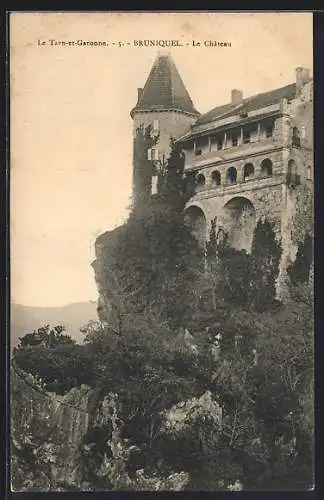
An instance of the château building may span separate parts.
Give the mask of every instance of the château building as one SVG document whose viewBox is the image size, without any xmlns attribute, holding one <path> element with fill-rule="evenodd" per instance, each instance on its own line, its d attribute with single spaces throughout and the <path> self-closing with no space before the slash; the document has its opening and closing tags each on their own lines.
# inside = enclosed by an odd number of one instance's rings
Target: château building
<svg viewBox="0 0 324 500">
<path fill-rule="evenodd" d="M 140 203 L 158 191 L 158 175 L 170 155 L 171 137 L 180 146 L 185 158 L 185 172 L 194 172 L 196 180 L 195 193 L 187 204 L 185 211 L 186 221 L 202 246 L 208 240 L 212 221 L 216 221 L 216 227 L 227 233 L 230 244 L 235 248 L 250 251 L 255 226 L 260 218 L 266 218 L 272 222 L 283 249 L 278 282 L 278 294 L 284 298 L 287 266 L 295 259 L 298 245 L 313 233 L 313 82 L 309 70 L 300 67 L 295 70 L 294 81 L 286 86 L 244 98 L 243 90 L 229 88 L 229 101 L 203 114 L 197 111 L 170 55 L 158 54 L 144 87 L 138 89 L 137 101 L 131 112 L 133 123 L 133 204 Z M 105 254 L 105 242 L 110 233 L 106 233 L 97 238 L 95 269 L 100 269 L 101 256 Z M 97 281 L 99 292 L 99 307 L 106 302 L 100 294 L 100 277 Z"/>
<path fill-rule="evenodd" d="M 133 196 L 135 201 L 143 195 L 143 190 L 148 189 L 152 195 L 156 190 L 156 173 L 169 154 L 171 136 L 180 145 L 185 156 L 185 171 L 196 172 L 196 192 L 186 206 L 186 220 L 202 245 L 208 239 L 211 223 L 216 217 L 216 225 L 227 233 L 231 244 L 238 249 L 250 250 L 254 228 L 259 218 L 266 217 L 273 222 L 283 247 L 282 270 L 295 256 L 299 238 L 312 231 L 311 224 L 312 213 L 301 215 L 309 206 L 313 190 L 313 80 L 308 69 L 300 67 L 295 70 L 294 81 L 286 86 L 245 98 L 242 90 L 236 89 L 229 90 L 229 102 L 216 107 L 201 115 L 195 107 L 170 55 L 158 55 L 143 89 L 138 89 L 138 101 L 130 113 L 134 123 Z M 139 132 L 144 130 L 151 125 L 152 134 L 160 135 L 157 143 L 150 147 L 146 158 L 136 138 Z M 149 177 L 143 185 L 140 168 L 144 169 Z M 294 220 L 305 227 L 294 228 Z M 149 169 L 151 164 L 157 167 Z"/>
</svg>

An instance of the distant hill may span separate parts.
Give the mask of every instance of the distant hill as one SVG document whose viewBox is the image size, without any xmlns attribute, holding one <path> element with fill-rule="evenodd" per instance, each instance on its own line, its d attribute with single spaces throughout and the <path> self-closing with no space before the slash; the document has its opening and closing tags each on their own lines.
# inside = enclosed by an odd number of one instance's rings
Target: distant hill
<svg viewBox="0 0 324 500">
<path fill-rule="evenodd" d="M 97 314 L 96 309 L 97 305 L 95 301 L 81 302 L 58 307 L 33 307 L 16 304 L 12 304 L 11 309 L 11 346 L 16 346 L 20 337 L 45 325 L 55 326 L 59 324 L 65 325 L 67 333 L 73 338 L 79 342 L 83 341 L 83 335 L 80 331 L 80 327 L 84 326 L 89 320 L 97 320 Z"/>
</svg>

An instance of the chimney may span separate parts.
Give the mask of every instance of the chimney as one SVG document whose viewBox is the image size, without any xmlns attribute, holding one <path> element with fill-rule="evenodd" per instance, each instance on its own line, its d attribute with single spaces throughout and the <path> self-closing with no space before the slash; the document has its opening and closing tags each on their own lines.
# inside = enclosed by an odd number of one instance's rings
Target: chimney
<svg viewBox="0 0 324 500">
<path fill-rule="evenodd" d="M 296 75 L 296 93 L 298 93 L 301 89 L 305 83 L 307 83 L 310 79 L 310 73 L 309 69 L 303 68 L 304 67 L 299 67 L 295 69 Z"/>
<path fill-rule="evenodd" d="M 137 103 L 138 101 L 139 103 L 139 101 L 141 97 L 143 92 L 143 88 L 139 88 L 137 89 L 138 95 Z"/>
<path fill-rule="evenodd" d="M 238 104 L 242 103 L 243 99 L 243 93 L 241 90 L 233 89 L 231 92 L 231 103 L 234 104 Z"/>
</svg>

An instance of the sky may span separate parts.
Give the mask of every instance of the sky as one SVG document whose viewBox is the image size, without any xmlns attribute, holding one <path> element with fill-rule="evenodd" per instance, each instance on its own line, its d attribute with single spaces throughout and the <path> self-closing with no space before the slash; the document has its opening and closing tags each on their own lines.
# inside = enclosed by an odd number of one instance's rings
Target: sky
<svg viewBox="0 0 324 500">
<path fill-rule="evenodd" d="M 126 221 L 131 198 L 132 154 L 132 122 L 130 111 L 137 101 L 137 87 L 143 87 L 159 49 L 150 47 L 134 47 L 134 39 L 177 40 L 184 46 L 170 48 L 172 57 L 197 109 L 203 113 L 216 106 L 229 102 L 231 89 L 241 89 L 245 97 L 291 83 L 295 80 L 295 67 L 302 66 L 313 70 L 312 33 L 312 13 L 169 13 L 20 13 L 10 14 L 10 134 L 11 148 L 10 171 L 11 221 L 11 296 L 13 302 L 31 306 L 57 306 L 81 301 L 96 300 L 97 294 L 91 263 L 94 259 L 94 242 L 98 235 Z M 107 41 L 109 46 L 61 45 L 58 41 Z M 230 47 L 205 47 L 203 41 L 232 42 Z M 192 47 L 193 40 L 202 44 Z"/>
</svg>

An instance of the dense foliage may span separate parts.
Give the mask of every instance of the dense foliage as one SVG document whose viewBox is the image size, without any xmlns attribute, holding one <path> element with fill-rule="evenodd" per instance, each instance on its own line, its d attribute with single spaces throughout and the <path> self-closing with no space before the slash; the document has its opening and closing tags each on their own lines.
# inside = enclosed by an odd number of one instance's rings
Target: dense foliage
<svg viewBox="0 0 324 500">
<path fill-rule="evenodd" d="M 69 335 L 64 334 L 64 328 L 61 324 L 51 329 L 48 324 L 46 326 L 26 335 L 20 339 L 18 346 L 14 350 L 14 355 L 13 360 L 15 365 L 26 372 L 34 376 L 42 387 L 49 391 L 55 392 L 59 394 L 63 394 L 68 390 L 83 383 L 88 385 L 93 375 L 92 363 L 89 359 L 85 347 L 76 343 Z"/>
<path fill-rule="evenodd" d="M 310 269 L 313 259 L 313 247 L 311 235 L 307 233 L 303 240 L 299 243 L 295 260 L 288 268 L 288 273 L 292 285 L 297 286 L 301 284 L 307 283 L 309 279 Z"/>
<path fill-rule="evenodd" d="M 183 176 L 184 160 L 178 148 L 174 147 L 166 171 L 161 177 L 159 193 L 148 200 L 145 205 L 139 204 L 134 207 L 127 222 L 120 230 L 112 245 L 107 242 L 108 248 L 101 271 L 102 293 L 107 296 L 116 314 L 118 327 L 124 313 L 129 312 L 151 314 L 174 328 L 180 327 L 191 312 L 196 299 L 195 283 L 198 275 L 203 270 L 202 252 L 193 236 L 185 225 L 183 209 L 192 192 L 193 180 Z"/>
<path fill-rule="evenodd" d="M 301 301 L 297 296 L 285 305 L 276 301 L 276 286 L 282 249 L 268 220 L 259 221 L 254 232 L 251 254 L 229 248 L 225 234 L 221 239 L 213 223 L 205 257 L 184 223 L 183 209 L 194 179 L 184 179 L 182 153 L 174 147 L 167 169 L 160 183 L 160 192 L 138 209 L 134 209 L 106 256 L 102 271 L 106 289 L 102 290 L 111 303 L 110 317 L 103 323 L 88 325 L 84 345 L 77 345 L 63 336 L 59 337 L 47 329 L 40 342 L 35 342 L 35 334 L 24 337 L 14 355 L 14 364 L 34 376 L 48 392 L 67 392 L 73 387 L 88 385 L 96 395 L 87 430 L 80 441 L 76 460 L 79 466 L 75 487 L 79 489 L 153 490 L 170 489 L 218 490 L 309 489 L 313 484 L 313 407 L 312 392 L 313 370 L 313 330 L 312 289 L 306 286 Z"/>
<path fill-rule="evenodd" d="M 233 248 L 228 244 L 227 235 L 220 237 L 220 230 L 216 230 L 215 222 L 212 223 L 210 238 L 207 245 L 207 258 L 209 274 L 215 288 L 214 292 L 232 307 L 240 306 L 259 311 L 264 311 L 277 306 L 276 295 L 276 283 L 278 276 L 280 259 L 282 252 L 280 241 L 277 241 L 273 226 L 267 219 L 263 220 L 259 219 L 254 230 L 251 253 Z"/>
</svg>

